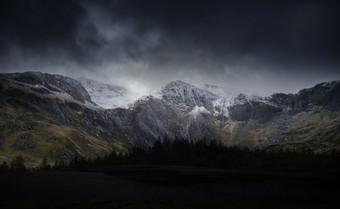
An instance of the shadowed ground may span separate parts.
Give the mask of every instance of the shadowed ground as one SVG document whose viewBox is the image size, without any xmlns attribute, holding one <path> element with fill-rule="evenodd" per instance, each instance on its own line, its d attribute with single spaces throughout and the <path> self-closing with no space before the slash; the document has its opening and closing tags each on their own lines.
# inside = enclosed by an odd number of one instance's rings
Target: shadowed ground
<svg viewBox="0 0 340 209">
<path fill-rule="evenodd" d="M 287 173 L 252 171 L 231 170 L 182 166 L 144 166 L 122 166 L 100 167 L 77 170 L 74 169 L 35 173 L 6 173 L 0 175 L 0 208 L 336 208 L 340 206 L 338 199 L 340 192 L 340 179 L 336 174 L 324 173 Z"/>
</svg>

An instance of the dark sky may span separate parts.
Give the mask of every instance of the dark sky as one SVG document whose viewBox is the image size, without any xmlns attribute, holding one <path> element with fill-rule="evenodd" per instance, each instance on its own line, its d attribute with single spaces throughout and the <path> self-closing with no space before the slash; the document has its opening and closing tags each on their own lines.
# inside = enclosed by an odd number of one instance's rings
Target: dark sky
<svg viewBox="0 0 340 209">
<path fill-rule="evenodd" d="M 61 74 L 76 77 L 85 76 L 108 82 L 122 84 L 141 92 L 160 87 L 169 81 L 179 79 L 198 85 L 208 83 L 250 92 L 265 94 L 276 92 L 295 92 L 304 87 L 310 87 L 319 82 L 340 79 L 340 7 L 338 1 L 288 0 L 257 0 L 219 1 L 210 0 L 204 1 L 166 0 L 118 0 L 114 1 L 104 0 L 90 1 L 72 0 L 2 0 L 0 4 L 0 72 L 40 71 Z"/>
</svg>

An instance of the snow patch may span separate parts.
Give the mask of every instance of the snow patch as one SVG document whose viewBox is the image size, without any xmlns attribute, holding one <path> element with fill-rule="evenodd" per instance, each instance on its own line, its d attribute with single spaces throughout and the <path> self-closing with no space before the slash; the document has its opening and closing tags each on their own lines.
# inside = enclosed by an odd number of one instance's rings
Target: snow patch
<svg viewBox="0 0 340 209">
<path fill-rule="evenodd" d="M 77 78 L 88 92 L 92 100 L 93 101 L 100 106 L 105 109 L 120 108 L 127 108 L 134 102 L 136 98 L 132 95 L 133 94 L 123 87 L 117 85 L 107 84 L 97 81 L 86 78 Z"/>
<path fill-rule="evenodd" d="M 195 106 L 191 112 L 188 113 L 193 116 L 195 118 L 197 118 L 198 115 L 203 114 L 210 114 L 210 113 L 205 107 L 201 106 L 200 107 L 196 106 Z"/>
</svg>

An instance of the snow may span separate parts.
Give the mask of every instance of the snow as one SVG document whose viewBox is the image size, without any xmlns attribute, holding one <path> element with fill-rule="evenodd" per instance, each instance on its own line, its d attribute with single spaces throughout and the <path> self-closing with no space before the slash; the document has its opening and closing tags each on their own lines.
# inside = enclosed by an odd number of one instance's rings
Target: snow
<svg viewBox="0 0 340 209">
<path fill-rule="evenodd" d="M 117 85 L 107 84 L 97 81 L 86 78 L 77 78 L 88 92 L 93 102 L 105 109 L 120 108 L 128 108 L 135 100 L 134 96 L 128 90 L 123 87 Z"/>
<path fill-rule="evenodd" d="M 192 111 L 189 112 L 189 115 L 191 115 L 195 118 L 197 118 L 198 115 L 203 114 L 210 114 L 210 110 L 209 112 L 205 107 L 202 106 L 198 107 L 200 106 L 195 106 Z"/>
<path fill-rule="evenodd" d="M 277 106 L 270 102 L 268 98 L 253 94 L 251 95 L 246 94 L 234 89 L 228 88 L 229 89 L 222 87 L 213 85 L 205 84 L 203 88 L 219 96 L 219 98 L 213 101 L 214 112 L 214 116 L 224 115 L 225 117 L 229 117 L 229 112 L 228 108 L 235 105 L 241 105 L 247 103 L 251 104 L 250 105 L 254 102 L 259 102 L 264 103 L 268 105 Z"/>
<path fill-rule="evenodd" d="M 219 96 L 218 97 L 218 98 L 212 101 L 212 102 L 214 109 L 214 113 L 213 111 L 214 116 L 218 116 L 223 115 L 226 117 L 229 117 L 229 112 L 228 108 L 231 106 L 238 104 L 243 104 L 247 102 L 249 102 L 247 98 L 247 95 L 243 94 L 239 91 L 234 89 L 229 89 L 218 86 L 208 84 L 204 84 L 203 88 Z"/>
<path fill-rule="evenodd" d="M 188 104 L 190 106 L 202 106 L 207 102 L 214 100 L 218 98 L 218 96 L 206 90 L 198 88 L 190 84 L 177 80 L 178 81 L 173 81 L 171 82 L 163 88 L 161 92 L 163 95 L 163 99 L 173 104 L 184 103 Z"/>
<path fill-rule="evenodd" d="M 161 91 L 157 90 L 152 92 L 151 91 L 150 96 L 151 96 L 156 99 L 162 99 L 163 95 L 162 95 Z"/>
<path fill-rule="evenodd" d="M 200 88 L 194 86 L 188 83 L 179 80 L 170 82 L 162 89 L 140 97 L 138 98 L 134 97 L 133 94 L 123 87 L 116 85 L 111 85 L 85 78 L 79 78 L 79 80 L 90 95 L 92 100 L 101 107 L 107 109 L 120 107 L 121 108 L 132 108 L 134 103 L 138 101 L 138 103 L 149 101 L 151 99 L 159 99 L 167 103 L 175 106 L 185 112 L 190 111 L 188 114 L 196 117 L 201 114 L 212 114 L 216 116 L 224 115 L 225 117 L 229 117 L 229 107 L 236 105 L 241 105 L 247 103 L 252 104 L 252 102 L 260 102 L 272 105 L 269 101 L 268 98 L 255 95 L 247 95 L 235 90 L 207 84 Z"/>
<path fill-rule="evenodd" d="M 227 117 L 229 116 L 229 112 L 228 107 L 229 107 L 231 102 L 232 102 L 232 100 L 224 98 L 220 98 L 218 99 L 213 101 L 214 112 L 214 116 L 216 116 L 223 115 Z"/>
<path fill-rule="evenodd" d="M 222 115 L 229 118 L 229 107 L 236 105 L 241 105 L 247 103 L 249 103 L 251 106 L 253 101 L 269 104 L 271 105 L 267 98 L 255 95 L 250 95 L 244 94 L 239 91 L 233 89 L 229 89 L 213 85 L 206 84 L 201 88 L 196 87 L 190 84 L 177 80 L 169 83 L 163 88 L 157 98 L 162 98 L 163 101 L 173 105 L 185 112 L 189 109 L 192 109 L 188 114 L 192 115 L 196 117 L 200 114 L 212 114 L 216 117 Z"/>
<path fill-rule="evenodd" d="M 161 93 L 163 101 L 167 102 L 185 111 L 188 108 L 183 108 L 186 107 L 193 108 L 188 114 L 196 117 L 201 114 L 213 114 L 215 117 L 223 115 L 226 117 L 229 117 L 229 107 L 236 105 L 241 105 L 247 103 L 251 105 L 255 102 L 260 102 L 272 105 L 267 98 L 256 95 L 250 95 L 244 94 L 239 91 L 233 89 L 229 89 L 213 85 L 206 84 L 201 88 L 196 87 L 190 84 L 186 83 L 182 81 L 172 81 L 162 89 Z"/>
<path fill-rule="evenodd" d="M 150 99 L 157 99 L 161 100 L 163 97 L 163 95 L 161 91 L 157 90 L 153 91 L 151 93 L 144 95 L 141 96 L 136 99 L 137 102 L 137 100 L 140 101 L 148 101 Z"/>
<path fill-rule="evenodd" d="M 206 84 L 201 88 L 199 88 L 183 81 L 178 80 L 176 81 L 172 81 L 159 91 L 156 91 L 148 95 L 143 96 L 138 99 L 139 103 L 148 101 L 151 99 L 159 99 L 166 103 L 174 106 L 184 112 L 191 115 L 196 116 L 200 114 L 213 114 L 215 117 L 223 115 L 226 117 L 229 117 L 229 107 L 236 105 L 241 105 L 247 103 L 249 103 L 251 106 L 253 102 L 260 102 L 272 105 L 267 98 L 255 95 L 250 95 L 244 94 L 239 91 L 233 89 L 229 89 L 213 85 Z"/>
<path fill-rule="evenodd" d="M 111 84 L 107 84 L 87 78 L 78 78 L 78 81 L 71 78 L 55 75 L 54 75 L 53 79 L 61 80 L 66 82 L 72 84 L 70 88 L 77 88 L 71 90 L 85 92 L 82 86 L 83 86 L 90 96 L 93 103 L 90 101 L 85 101 L 85 105 L 91 109 L 133 108 L 134 104 L 138 104 L 152 100 L 159 100 L 175 107 L 185 114 L 189 114 L 195 117 L 201 114 L 208 114 L 213 115 L 216 117 L 223 115 L 229 118 L 229 107 L 236 105 L 240 105 L 248 103 L 252 105 L 256 102 L 264 103 L 269 105 L 276 106 L 270 102 L 270 97 L 264 97 L 253 95 L 244 94 L 237 90 L 207 84 L 199 88 L 188 83 L 179 80 L 170 82 L 162 89 L 140 97 L 132 93 L 133 89 L 130 91 L 121 86 Z M 48 84 L 52 89 L 48 89 L 46 86 L 39 84 L 32 85 L 24 83 L 24 85 L 34 88 L 43 88 L 52 93 L 45 96 L 54 97 L 62 100 L 73 100 L 72 96 L 55 83 Z M 332 88 L 338 85 L 340 81 L 332 81 L 334 82 L 323 83 L 322 86 L 325 87 Z M 43 73 L 34 72 L 30 72 L 37 77 L 42 77 Z M 11 74 L 7 77 L 12 78 L 18 76 L 17 74 Z M 41 81 L 48 82 L 49 78 Z"/>
</svg>

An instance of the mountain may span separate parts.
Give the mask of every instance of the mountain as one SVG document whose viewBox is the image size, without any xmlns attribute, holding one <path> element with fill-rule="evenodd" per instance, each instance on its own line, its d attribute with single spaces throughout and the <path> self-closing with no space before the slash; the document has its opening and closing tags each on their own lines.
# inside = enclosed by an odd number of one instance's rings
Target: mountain
<svg viewBox="0 0 340 209">
<path fill-rule="evenodd" d="M 69 160 L 76 155 L 91 158 L 104 155 L 113 150 L 122 151 L 126 150 L 133 145 L 144 147 L 152 146 L 155 141 L 159 139 L 198 141 L 203 140 L 217 140 L 228 146 L 235 145 L 269 150 L 278 149 L 307 150 L 323 153 L 340 149 L 340 81 L 317 84 L 311 88 L 302 90 L 296 94 L 285 94 L 279 93 L 266 97 L 250 95 L 216 86 L 208 85 L 199 88 L 182 81 L 173 81 L 169 83 L 156 93 L 144 96 L 134 101 L 129 98 L 130 93 L 122 87 L 103 83 L 83 78 L 77 80 L 63 76 L 37 72 L 24 72 L 26 73 L 0 74 L 0 161 L 12 159 L 15 155 L 21 154 L 26 158 L 28 163 L 36 164 L 45 156 L 52 162 L 59 159 Z"/>
<path fill-rule="evenodd" d="M 199 88 L 187 83 L 180 81 L 173 81 L 166 85 L 156 97 L 152 96 L 146 97 L 135 103 L 132 110 L 139 116 L 134 127 L 138 129 L 141 133 L 148 135 L 149 140 L 160 138 L 168 138 L 172 140 L 176 138 L 187 139 L 192 141 L 199 140 L 209 140 L 218 139 L 229 143 L 230 139 L 225 139 L 222 136 L 223 132 L 222 128 L 229 127 L 227 128 L 238 126 L 251 119 L 264 122 L 273 117 L 276 112 L 280 112 L 282 110 L 267 99 L 243 94 L 237 94 L 232 96 L 226 97 L 222 95 L 215 94 L 207 90 Z M 238 143 L 239 139 L 237 138 L 234 143 Z"/>
<path fill-rule="evenodd" d="M 26 87 L 35 92 L 43 94 L 54 94 L 56 97 L 69 96 L 78 101 L 82 103 L 88 102 L 93 104 L 90 96 L 83 86 L 82 86 L 80 82 L 74 79 L 67 77 L 59 75 L 51 75 L 46 73 L 36 72 L 26 72 L 22 73 L 18 73 L 6 74 L 1 75 L 14 81 L 18 84 Z"/>
<path fill-rule="evenodd" d="M 115 149 L 118 151 L 126 149 L 128 144 L 124 138 L 115 129 L 112 124 L 108 123 L 103 117 L 101 110 L 91 99 L 88 93 L 78 80 L 66 77 L 37 72 L 25 72 L 27 73 L 4 74 L 0 74 L 0 161 L 8 161 L 18 154 L 22 154 L 26 160 L 28 164 L 35 164 L 40 163 L 42 158 L 46 156 L 50 161 L 63 160 L 68 161 L 77 155 L 93 158 L 98 156 L 102 156 Z"/>
<path fill-rule="evenodd" d="M 100 82 L 90 79 L 82 77 L 80 78 L 78 78 L 78 79 L 89 94 L 92 100 L 98 105 L 103 108 L 107 109 L 118 108 L 116 107 L 127 108 L 133 101 L 133 97 L 131 93 L 126 89 L 123 87 L 116 85 L 111 85 Z"/>
</svg>

